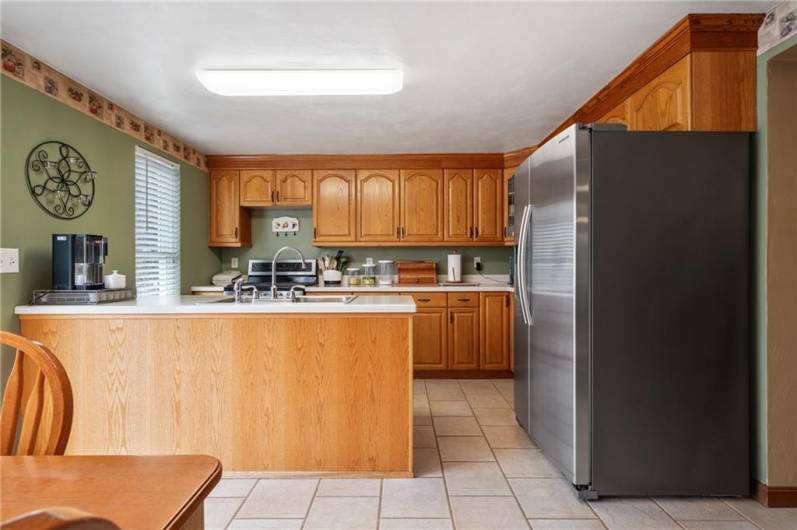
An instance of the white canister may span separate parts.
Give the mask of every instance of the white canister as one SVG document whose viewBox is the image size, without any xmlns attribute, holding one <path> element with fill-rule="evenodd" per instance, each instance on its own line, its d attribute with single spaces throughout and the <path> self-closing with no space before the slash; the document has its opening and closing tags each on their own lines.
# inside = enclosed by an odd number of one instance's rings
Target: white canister
<svg viewBox="0 0 797 530">
<path fill-rule="evenodd" d="M 112 273 L 104 276 L 104 285 L 106 289 L 122 289 L 126 287 L 126 275 L 119 274 L 117 270 L 113 270 Z"/>
<path fill-rule="evenodd" d="M 324 270 L 322 276 L 325 283 L 338 283 L 342 280 L 342 275 L 341 271 L 335 270 Z"/>
</svg>

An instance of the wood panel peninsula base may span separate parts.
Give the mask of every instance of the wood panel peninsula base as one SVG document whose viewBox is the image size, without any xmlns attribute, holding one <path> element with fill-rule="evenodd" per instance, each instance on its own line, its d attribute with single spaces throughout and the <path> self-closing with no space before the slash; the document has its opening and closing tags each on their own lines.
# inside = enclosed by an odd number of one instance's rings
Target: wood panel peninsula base
<svg viewBox="0 0 797 530">
<path fill-rule="evenodd" d="M 254 472 L 306 472 L 391 477 L 412 477 L 412 314 L 256 314 L 164 314 L 92 315 L 20 314 L 22 334 L 46 343 L 57 355 L 68 372 L 74 391 L 74 423 L 66 454 L 210 454 L 220 459 L 225 471 Z"/>
</svg>

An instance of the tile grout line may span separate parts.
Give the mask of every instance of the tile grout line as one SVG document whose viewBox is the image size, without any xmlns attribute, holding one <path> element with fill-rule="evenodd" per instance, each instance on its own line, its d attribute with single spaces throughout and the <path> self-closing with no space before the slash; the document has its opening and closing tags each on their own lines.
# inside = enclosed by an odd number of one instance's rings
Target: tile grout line
<svg viewBox="0 0 797 530">
<path fill-rule="evenodd" d="M 434 424 L 434 416 L 431 415 L 431 409 L 430 412 L 430 417 L 432 421 L 432 428 L 435 439 L 437 459 L 440 465 L 440 471 L 445 493 L 446 503 L 447 504 L 451 523 L 453 529 L 456 530 L 456 523 L 453 515 L 453 511 L 444 469 L 439 447 L 439 443 L 437 433 Z M 427 388 L 427 399 L 428 397 L 428 386 Z"/>
<path fill-rule="evenodd" d="M 492 446 L 483 430 L 483 428 L 477 418 L 476 422 L 489 449 L 494 459 L 494 461 L 506 483 L 507 486 L 511 494 L 511 498 L 514 500 L 527 527 L 527 528 L 532 529 L 531 524 L 511 485 L 502 468 Z M 467 400 L 467 396 L 459 380 L 457 380 L 459 386 L 466 398 L 466 402 L 473 415 L 474 418 L 476 418 L 473 408 Z M 496 391 L 500 392 L 495 384 L 489 379 L 490 383 Z"/>
<path fill-rule="evenodd" d="M 723 503 L 730 507 L 734 511 L 758 529 L 764 528 L 756 522 L 724 499 L 721 499 Z"/>
<path fill-rule="evenodd" d="M 313 494 L 304 515 L 302 524 L 301 529 L 303 530 L 306 528 L 308 516 L 313 504 L 317 497 L 317 493 L 321 482 L 321 478 L 316 479 L 316 483 Z"/>
</svg>

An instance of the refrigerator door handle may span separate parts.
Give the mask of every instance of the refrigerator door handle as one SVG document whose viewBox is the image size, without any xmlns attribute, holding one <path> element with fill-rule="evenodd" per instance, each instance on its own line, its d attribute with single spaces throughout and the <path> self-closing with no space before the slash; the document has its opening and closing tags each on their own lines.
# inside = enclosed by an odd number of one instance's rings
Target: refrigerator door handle
<svg viewBox="0 0 797 530">
<path fill-rule="evenodd" d="M 528 309 L 528 304 L 526 298 L 526 279 L 525 275 L 526 259 L 526 239 L 528 235 L 528 221 L 530 205 L 526 205 L 523 210 L 521 217 L 520 231 L 519 236 L 518 257 L 516 265 L 517 278 L 518 278 L 519 299 L 521 308 L 521 314 L 525 325 L 530 325 Z"/>
<path fill-rule="evenodd" d="M 526 289 L 529 294 L 529 298 L 526 302 L 529 325 L 534 326 L 534 307 L 533 290 L 533 262 L 531 268 L 532 272 L 530 280 L 530 285 L 531 289 Z M 533 238 L 534 217 L 534 205 L 529 205 L 529 213 L 527 223 L 527 238 Z M 533 239 L 530 242 L 532 246 L 532 261 L 533 259 Z M 526 282 L 526 279 L 524 275 L 524 286 Z"/>
</svg>

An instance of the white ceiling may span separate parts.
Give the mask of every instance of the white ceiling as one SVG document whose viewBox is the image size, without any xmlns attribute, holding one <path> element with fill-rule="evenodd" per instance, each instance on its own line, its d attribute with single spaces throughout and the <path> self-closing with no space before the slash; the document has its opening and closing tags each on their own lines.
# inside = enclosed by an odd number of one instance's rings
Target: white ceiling
<svg viewBox="0 0 797 530">
<path fill-rule="evenodd" d="M 715 2 L 377 3 L 220 3 L 18 2 L 2 1 L 2 37 L 156 125 L 208 153 L 366 153 L 506 151 L 537 143 L 686 13 L 702 12 L 765 12 L 777 2 Z M 222 97 L 207 92 L 193 75 L 197 68 L 389 67 L 401 66 L 405 73 L 404 91 L 389 96 L 310 97 Z"/>
</svg>

